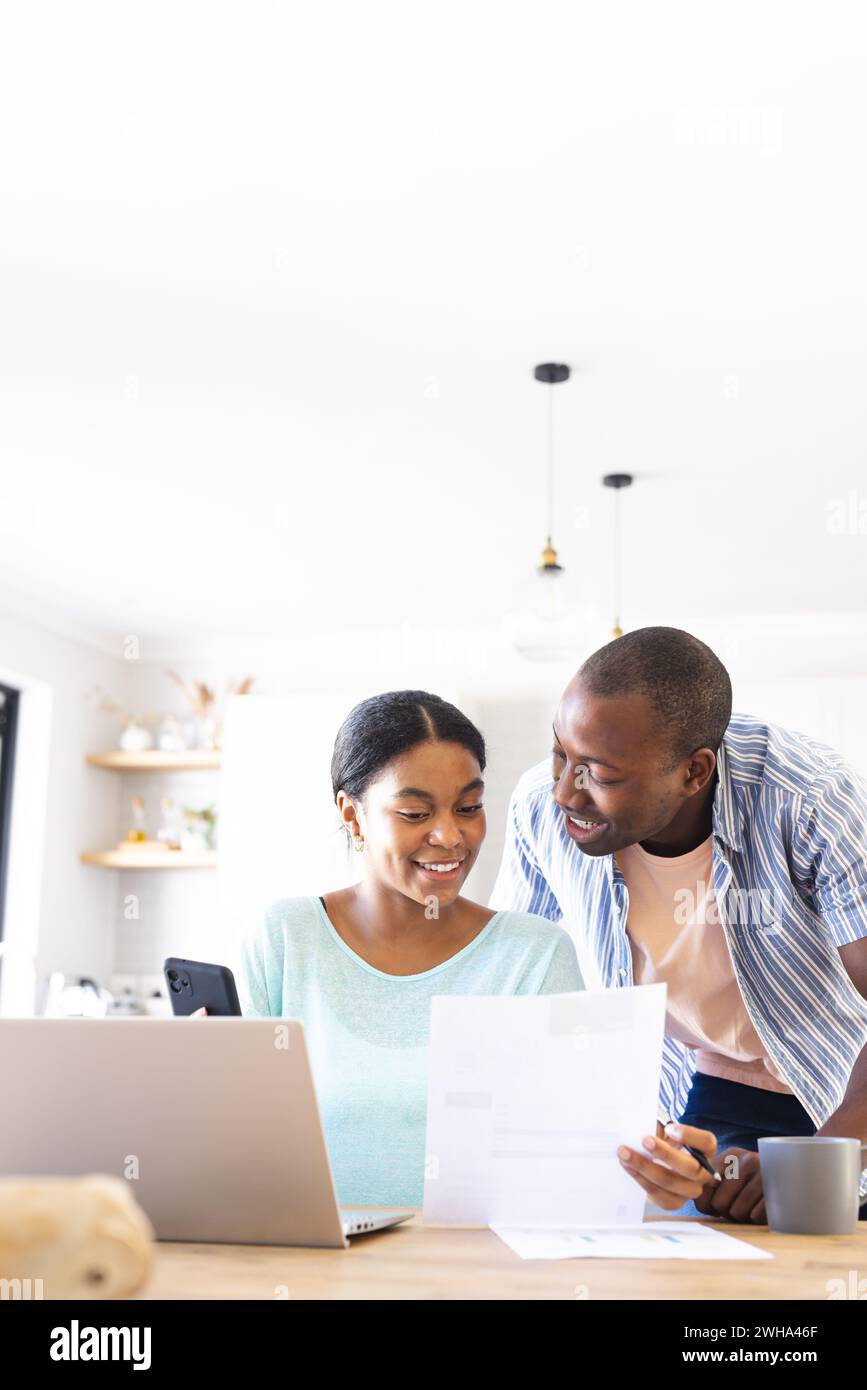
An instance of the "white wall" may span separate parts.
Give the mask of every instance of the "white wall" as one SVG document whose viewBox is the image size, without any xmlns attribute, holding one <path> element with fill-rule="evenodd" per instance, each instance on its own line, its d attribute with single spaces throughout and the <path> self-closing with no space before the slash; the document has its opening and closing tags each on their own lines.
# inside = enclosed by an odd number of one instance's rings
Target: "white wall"
<svg viewBox="0 0 867 1390">
<path fill-rule="evenodd" d="M 101 650 L 88 641 L 65 636 L 28 617 L 0 611 L 0 680 L 22 690 L 15 776 L 6 925 L 7 953 L 4 968 L 4 1011 L 13 1011 L 7 990 L 25 954 L 35 956 L 41 977 L 54 970 L 91 975 L 103 981 L 110 971 L 113 953 L 112 925 L 117 876 L 79 863 L 80 851 L 113 844 L 117 834 L 119 784 L 110 774 L 85 766 L 85 754 L 110 744 L 118 727 L 84 695 L 95 685 L 105 686 L 121 704 L 126 697 L 130 672 L 121 658 Z"/>
</svg>

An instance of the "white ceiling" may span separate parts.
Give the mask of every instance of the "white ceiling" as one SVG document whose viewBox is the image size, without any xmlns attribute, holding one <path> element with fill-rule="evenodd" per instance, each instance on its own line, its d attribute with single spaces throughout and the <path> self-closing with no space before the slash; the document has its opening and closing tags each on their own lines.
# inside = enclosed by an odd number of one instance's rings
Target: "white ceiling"
<svg viewBox="0 0 867 1390">
<path fill-rule="evenodd" d="M 7 599 L 38 601 L 97 631 L 173 635 L 399 622 L 454 626 L 499 619 L 542 545 L 545 391 L 531 379 L 534 362 L 554 358 L 573 365 L 573 381 L 558 389 L 558 497 L 554 542 L 585 594 L 605 607 L 610 593 L 610 497 L 598 484 L 605 471 L 634 471 L 638 484 L 624 499 L 626 619 L 667 620 L 685 604 L 714 613 L 865 608 L 866 536 L 829 534 L 828 507 L 854 490 L 867 509 L 867 225 L 865 27 L 858 4 L 483 4 L 345 3 L 325 4 L 36 4 L 5 8 L 0 69 L 0 590 Z"/>
</svg>

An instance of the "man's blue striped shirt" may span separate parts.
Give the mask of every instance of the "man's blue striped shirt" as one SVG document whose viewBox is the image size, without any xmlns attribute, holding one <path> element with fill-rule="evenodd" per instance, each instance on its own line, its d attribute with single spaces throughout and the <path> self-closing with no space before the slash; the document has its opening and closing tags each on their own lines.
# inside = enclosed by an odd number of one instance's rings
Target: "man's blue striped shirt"
<svg viewBox="0 0 867 1390">
<path fill-rule="evenodd" d="M 854 1064 L 867 1039 L 867 1002 L 856 990 L 841 961 L 838 948 L 867 935 L 867 786 L 834 750 L 807 737 L 743 715 L 733 715 L 720 749 L 713 809 L 713 881 L 721 921 L 744 1002 L 761 1041 L 818 1128 L 840 1105 Z M 631 953 L 626 933 L 628 895 L 625 880 L 612 855 L 594 857 L 583 853 L 566 831 L 563 812 L 554 802 L 551 758 L 525 772 L 511 798 L 503 859 L 489 906 L 536 914 L 562 924 L 572 935 L 587 987 L 610 988 L 633 984 Z M 693 1050 L 666 1036 L 659 1103 L 673 1118 L 682 1115 L 695 1070 Z"/>
</svg>

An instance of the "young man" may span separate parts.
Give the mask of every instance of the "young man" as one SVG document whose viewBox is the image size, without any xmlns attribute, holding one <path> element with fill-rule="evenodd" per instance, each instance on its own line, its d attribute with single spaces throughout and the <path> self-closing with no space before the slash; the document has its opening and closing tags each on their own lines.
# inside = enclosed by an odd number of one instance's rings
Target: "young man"
<svg viewBox="0 0 867 1390">
<path fill-rule="evenodd" d="M 706 644 L 678 629 L 651 627 L 628 633 L 592 654 L 566 688 L 554 719 L 552 756 L 522 776 L 511 799 L 505 852 L 490 906 L 541 914 L 571 930 L 587 987 L 619 987 L 665 981 L 669 987 L 659 1111 L 682 1125 L 643 1141 L 647 1154 L 623 1148 L 620 1161 L 657 1203 L 671 1211 L 693 1197 L 699 1211 L 738 1221 L 766 1221 L 756 1140 L 763 1135 L 825 1134 L 867 1138 L 867 787 L 834 751 L 806 737 L 731 711 L 731 683 L 724 667 Z M 688 1142 L 712 1154 L 725 1181 L 712 1184 L 681 1146 Z"/>
</svg>

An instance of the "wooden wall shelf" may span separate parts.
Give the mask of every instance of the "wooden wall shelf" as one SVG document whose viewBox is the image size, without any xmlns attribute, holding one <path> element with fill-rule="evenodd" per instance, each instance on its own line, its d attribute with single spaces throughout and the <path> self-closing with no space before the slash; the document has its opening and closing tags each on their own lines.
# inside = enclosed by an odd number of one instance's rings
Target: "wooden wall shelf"
<svg viewBox="0 0 867 1390">
<path fill-rule="evenodd" d="M 173 753 L 151 750 L 136 753 L 119 750 L 104 753 L 90 754 L 85 758 L 88 765 L 120 772 L 158 772 L 216 770 L 221 768 L 221 754 L 219 750 L 187 750 L 183 752 Z"/>
<path fill-rule="evenodd" d="M 161 851 L 110 850 L 98 852 L 86 852 L 81 855 L 81 863 L 114 869 L 154 869 L 158 870 L 179 869 L 199 869 L 216 867 L 218 856 L 217 850 L 191 851 L 165 850 Z"/>
</svg>

